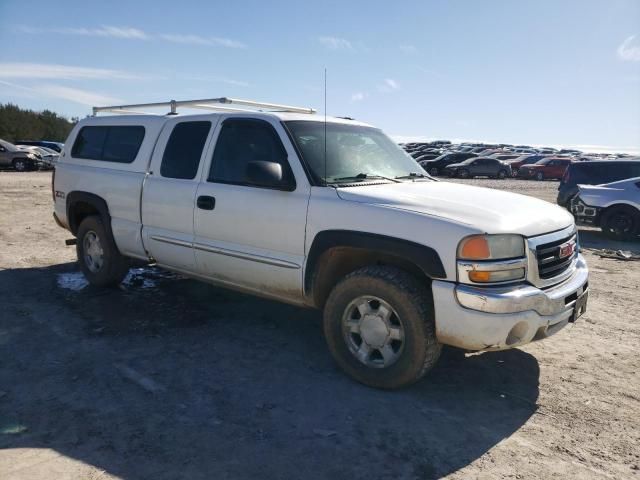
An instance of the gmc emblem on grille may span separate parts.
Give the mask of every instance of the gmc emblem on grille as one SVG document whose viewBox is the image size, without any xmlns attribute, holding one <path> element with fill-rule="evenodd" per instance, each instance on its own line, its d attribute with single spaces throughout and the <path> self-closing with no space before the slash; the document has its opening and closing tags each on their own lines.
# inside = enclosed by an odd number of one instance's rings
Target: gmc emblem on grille
<svg viewBox="0 0 640 480">
<path fill-rule="evenodd" d="M 560 245 L 559 250 L 559 258 L 565 258 L 570 256 L 574 253 L 575 249 L 575 245 L 576 245 L 574 241 L 571 241 Z"/>
</svg>

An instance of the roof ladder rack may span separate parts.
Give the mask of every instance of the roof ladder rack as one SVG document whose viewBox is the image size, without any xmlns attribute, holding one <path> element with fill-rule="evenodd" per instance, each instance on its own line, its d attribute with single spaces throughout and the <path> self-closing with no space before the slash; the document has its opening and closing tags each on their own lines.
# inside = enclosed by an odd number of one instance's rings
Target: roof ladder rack
<svg viewBox="0 0 640 480">
<path fill-rule="evenodd" d="M 147 113 L 138 111 L 136 109 L 170 107 L 169 115 L 176 115 L 178 107 L 186 107 L 200 109 L 205 109 L 223 111 L 269 111 L 311 114 L 317 113 L 315 109 L 307 107 L 298 107 L 272 103 L 261 102 L 224 97 L 207 99 L 178 101 L 172 100 L 165 102 L 148 103 L 124 105 L 92 107 L 94 117 L 101 112 L 124 114 L 132 114 Z M 246 108 L 238 108 L 222 106 L 231 104 Z"/>
</svg>

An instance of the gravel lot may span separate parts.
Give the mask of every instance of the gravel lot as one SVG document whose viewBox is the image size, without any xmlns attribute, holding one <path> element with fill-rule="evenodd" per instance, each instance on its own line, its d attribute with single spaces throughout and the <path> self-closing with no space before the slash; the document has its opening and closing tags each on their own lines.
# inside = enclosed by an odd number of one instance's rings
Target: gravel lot
<svg viewBox="0 0 640 480">
<path fill-rule="evenodd" d="M 581 238 L 592 273 L 589 310 L 574 326 L 543 342 L 505 352 L 469 355 L 449 350 L 438 365 L 420 384 L 399 392 L 382 392 L 360 386 L 338 371 L 325 347 L 318 313 L 222 290 L 149 268 L 135 269 L 121 289 L 103 290 L 87 287 L 75 264 L 75 249 L 63 244 L 70 235 L 55 225 L 51 216 L 50 172 L 0 172 L 0 363 L 0 479 L 87 479 L 336 478 L 362 479 L 435 478 L 640 478 L 640 411 L 639 308 L 640 264 L 598 257 L 598 248 L 625 248 L 640 253 L 640 245 L 608 243 L 597 231 L 582 231 Z M 554 200 L 558 182 L 479 180 L 463 181 Z"/>
</svg>

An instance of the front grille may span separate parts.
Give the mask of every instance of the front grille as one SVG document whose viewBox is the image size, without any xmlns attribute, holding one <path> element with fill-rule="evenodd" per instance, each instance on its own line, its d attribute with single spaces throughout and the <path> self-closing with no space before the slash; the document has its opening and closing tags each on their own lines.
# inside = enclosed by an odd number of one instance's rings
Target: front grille
<svg viewBox="0 0 640 480">
<path fill-rule="evenodd" d="M 536 248 L 536 256 L 538 268 L 538 275 L 540 279 L 549 279 L 560 275 L 570 267 L 577 254 L 576 233 L 569 236 L 549 243 L 538 245 Z M 561 247 L 566 244 L 573 244 L 573 252 L 569 255 L 564 257 L 560 257 Z"/>
</svg>

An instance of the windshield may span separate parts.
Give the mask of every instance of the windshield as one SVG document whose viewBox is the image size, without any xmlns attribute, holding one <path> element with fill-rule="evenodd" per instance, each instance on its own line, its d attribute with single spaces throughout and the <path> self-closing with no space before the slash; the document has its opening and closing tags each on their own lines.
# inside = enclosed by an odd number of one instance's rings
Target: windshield
<svg viewBox="0 0 640 480">
<path fill-rule="evenodd" d="M 285 122 L 300 153 L 303 160 L 311 171 L 316 181 L 320 183 L 335 184 L 381 178 L 390 180 L 426 176 L 426 172 L 408 155 L 379 129 L 348 124 L 328 123 L 311 121 L 290 121 Z M 326 129 L 326 163 L 325 160 L 325 127 Z"/>
</svg>

